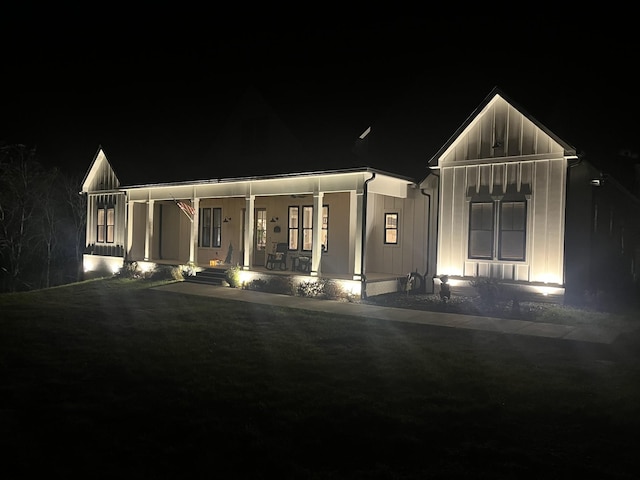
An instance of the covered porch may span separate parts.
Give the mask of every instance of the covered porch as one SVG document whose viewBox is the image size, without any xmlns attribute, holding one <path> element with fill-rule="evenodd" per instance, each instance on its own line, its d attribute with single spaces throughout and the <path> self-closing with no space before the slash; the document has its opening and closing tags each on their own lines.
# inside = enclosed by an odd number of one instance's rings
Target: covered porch
<svg viewBox="0 0 640 480">
<path fill-rule="evenodd" d="M 299 278 L 307 277 L 338 280 L 349 284 L 349 288 L 370 295 L 397 291 L 398 281 L 412 271 L 426 273 L 428 228 L 424 223 L 429 205 L 410 180 L 367 169 L 354 171 L 326 172 L 267 178 L 233 179 L 185 184 L 152 185 L 127 188 L 127 216 L 124 260 L 195 266 L 202 270 L 224 264 L 240 267 L 243 276 L 265 278 L 284 275 Z M 283 245 L 285 260 L 279 260 L 275 269 L 271 261 L 278 245 Z M 393 241 L 387 241 L 389 228 L 393 230 Z"/>
<path fill-rule="evenodd" d="M 354 280 L 352 275 L 341 273 L 321 273 L 313 276 L 306 272 L 288 268 L 284 270 L 267 268 L 263 266 L 257 266 L 250 269 L 239 269 L 240 282 L 246 287 L 254 281 L 263 282 L 277 281 L 282 284 L 285 278 L 290 285 L 296 286 L 304 283 L 329 282 L 339 286 L 346 296 L 354 296 L 359 298 L 400 291 L 404 288 L 404 282 L 407 276 L 380 272 L 370 272 L 365 278 Z M 194 281 L 198 283 L 206 283 L 214 285 L 220 285 L 225 277 L 226 271 L 236 266 L 228 264 L 220 263 L 213 265 L 203 262 L 190 269 L 192 275 L 184 275 L 185 281 Z M 178 261 L 164 260 L 153 262 L 139 262 L 146 265 L 145 268 L 152 268 L 156 265 L 174 266 L 180 268 L 185 266 Z"/>
</svg>

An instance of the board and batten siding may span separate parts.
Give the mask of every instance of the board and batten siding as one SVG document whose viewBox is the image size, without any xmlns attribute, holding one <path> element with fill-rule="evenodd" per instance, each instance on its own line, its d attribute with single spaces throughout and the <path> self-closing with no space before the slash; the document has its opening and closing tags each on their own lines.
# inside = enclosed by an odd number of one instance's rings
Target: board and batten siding
<svg viewBox="0 0 640 480">
<path fill-rule="evenodd" d="M 409 189 L 406 199 L 376 194 L 369 194 L 367 208 L 366 270 L 397 275 L 405 275 L 416 270 L 423 275 L 426 269 L 427 236 L 428 200 L 418 189 Z M 384 243 L 384 213 L 398 213 L 398 244 L 390 245 Z"/>
<path fill-rule="evenodd" d="M 564 227 L 566 171 L 566 159 L 559 158 L 532 162 L 518 162 L 509 164 L 475 165 L 441 169 L 441 185 L 443 190 L 440 207 L 439 270 L 442 274 L 473 277 L 477 276 L 497 278 L 506 280 L 549 283 L 563 283 Z M 517 192 L 525 196 L 527 205 L 527 228 L 525 260 L 520 262 L 468 259 L 469 217 L 470 205 L 473 195 L 484 189 L 494 198 L 504 195 L 512 184 L 503 182 L 509 176 L 520 179 L 514 186 Z"/>
<path fill-rule="evenodd" d="M 504 280 L 564 284 L 564 243 L 567 161 L 563 146 L 497 94 L 466 127 L 452 144 L 438 159 L 440 187 L 438 253 L 438 274 L 443 275 L 496 278 Z M 494 230 L 494 258 L 490 260 L 468 258 L 470 203 L 474 200 L 498 202 L 503 199 L 525 200 L 527 211 L 525 261 L 502 261 L 497 258 L 498 230 Z M 496 210 L 494 220 L 499 219 Z"/>
</svg>

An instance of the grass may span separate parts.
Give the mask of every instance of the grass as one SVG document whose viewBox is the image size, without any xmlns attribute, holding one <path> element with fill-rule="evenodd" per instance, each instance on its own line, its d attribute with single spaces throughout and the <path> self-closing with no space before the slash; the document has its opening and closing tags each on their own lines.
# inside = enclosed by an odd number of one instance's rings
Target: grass
<svg viewBox="0 0 640 480">
<path fill-rule="evenodd" d="M 0 295 L 0 417 L 4 478 L 25 478 L 40 475 L 73 478 L 309 478 L 313 479 L 522 478 L 559 477 L 637 478 L 640 468 L 637 453 L 640 449 L 640 335 L 632 332 L 611 346 L 413 325 L 167 293 L 152 288 L 157 282 L 109 278 L 26 293 Z"/>
<path fill-rule="evenodd" d="M 518 302 L 515 306 L 511 300 L 490 302 L 483 302 L 480 297 L 453 296 L 447 302 L 443 302 L 437 294 L 403 293 L 390 293 L 367 298 L 366 303 L 382 306 L 433 311 L 458 314 L 507 318 L 566 325 L 619 326 L 637 322 L 639 312 L 637 307 L 621 304 L 610 310 L 588 306 L 581 307 L 561 304 L 527 301 Z"/>
</svg>

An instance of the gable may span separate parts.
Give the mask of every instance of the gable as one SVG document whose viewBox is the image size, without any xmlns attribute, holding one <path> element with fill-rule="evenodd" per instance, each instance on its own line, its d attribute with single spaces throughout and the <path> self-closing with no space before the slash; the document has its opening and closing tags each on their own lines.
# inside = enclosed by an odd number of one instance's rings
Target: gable
<svg viewBox="0 0 640 480">
<path fill-rule="evenodd" d="M 82 192 L 105 191 L 117 189 L 120 185 L 120 182 L 117 177 L 104 152 L 100 146 L 93 161 L 82 182 Z"/>
<path fill-rule="evenodd" d="M 552 132 L 506 98 L 504 94 L 495 89 L 477 110 L 467 120 L 431 160 L 429 164 L 434 167 L 460 162 L 483 163 L 513 157 L 530 157 L 547 158 L 567 156 L 575 156 L 575 150 L 572 146 L 555 136 Z"/>
</svg>

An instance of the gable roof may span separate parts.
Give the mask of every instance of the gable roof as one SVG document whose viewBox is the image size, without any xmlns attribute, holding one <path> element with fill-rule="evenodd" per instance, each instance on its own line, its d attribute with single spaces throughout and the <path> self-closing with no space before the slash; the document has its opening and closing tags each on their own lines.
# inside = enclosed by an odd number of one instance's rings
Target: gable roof
<svg viewBox="0 0 640 480">
<path fill-rule="evenodd" d="M 478 106 L 467 118 L 449 138 L 447 141 L 427 162 L 429 166 L 437 166 L 440 158 L 454 145 L 463 134 L 483 113 L 486 107 L 498 97 L 502 98 L 507 103 L 535 126 L 543 132 L 563 149 L 564 156 L 576 156 L 576 149 L 564 140 L 560 138 L 502 91 L 499 87 L 495 86 Z"/>
<path fill-rule="evenodd" d="M 110 190 L 118 188 L 120 186 L 120 182 L 115 173 L 111 165 L 107 159 L 106 155 L 101 146 L 99 146 L 97 151 L 91 164 L 81 183 L 82 188 L 82 192 L 101 190 Z"/>
</svg>

